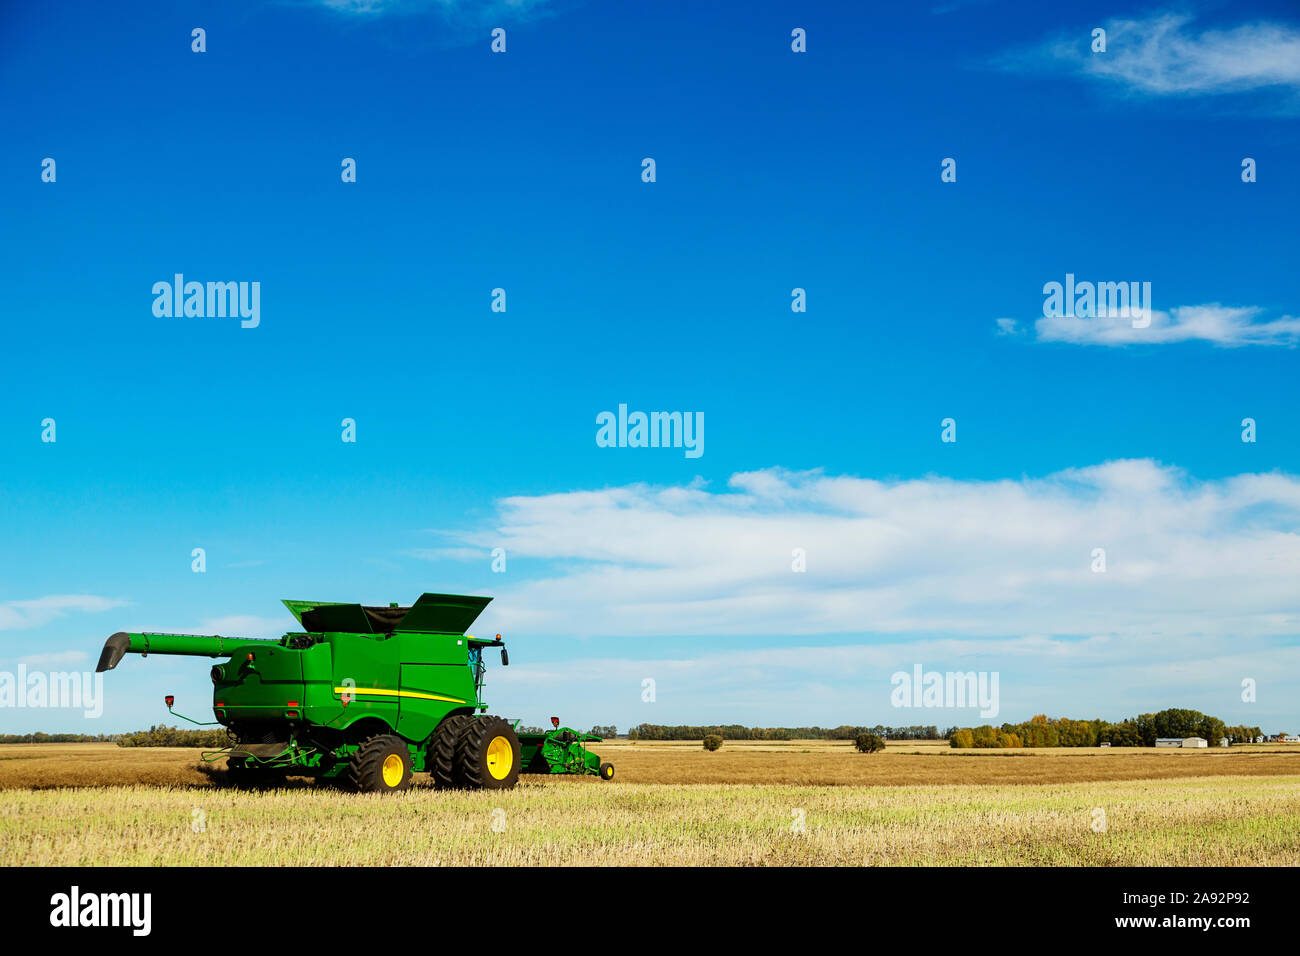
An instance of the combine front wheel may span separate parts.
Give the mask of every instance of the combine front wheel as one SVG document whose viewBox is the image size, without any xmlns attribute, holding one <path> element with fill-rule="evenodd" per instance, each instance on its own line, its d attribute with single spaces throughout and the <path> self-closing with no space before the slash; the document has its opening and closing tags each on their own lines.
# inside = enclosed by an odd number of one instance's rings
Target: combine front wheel
<svg viewBox="0 0 1300 956">
<path fill-rule="evenodd" d="M 465 785 L 475 789 L 510 789 L 516 785 L 520 770 L 520 743 L 511 725 L 498 716 L 474 717 L 461 737 L 457 751 L 457 765 Z"/>
</svg>

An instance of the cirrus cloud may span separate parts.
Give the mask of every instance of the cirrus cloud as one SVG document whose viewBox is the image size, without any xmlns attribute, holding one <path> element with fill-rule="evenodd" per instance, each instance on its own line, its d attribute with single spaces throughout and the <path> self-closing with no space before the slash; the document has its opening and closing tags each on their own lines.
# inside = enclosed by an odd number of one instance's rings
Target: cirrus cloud
<svg viewBox="0 0 1300 956">
<path fill-rule="evenodd" d="M 544 14 L 549 6 L 553 5 L 553 0 L 305 0 L 310 4 L 322 6 L 340 14 L 371 17 L 399 14 L 413 15 L 435 13 L 452 22 L 464 24 L 525 20 Z"/>
<path fill-rule="evenodd" d="M 1134 94 L 1160 97 L 1235 93 L 1271 89 L 1300 93 L 1300 31 L 1288 24 L 1260 21 L 1219 29 L 1194 29 L 1194 17 L 1182 12 L 1167 12 L 1141 19 L 1114 18 L 1105 22 L 1106 51 L 1093 53 L 1090 46 L 1091 29 L 1081 27 L 1068 36 L 1058 36 L 1038 44 L 1000 57 L 996 64 L 1008 70 L 1065 70 L 1100 81 Z"/>
<path fill-rule="evenodd" d="M 1264 346 L 1295 346 L 1300 339 L 1300 318 L 1287 315 L 1274 319 L 1260 320 L 1263 309 L 1256 307 L 1237 307 L 1211 303 L 1202 305 L 1175 307 L 1167 311 L 1151 310 L 1148 326 L 1135 328 L 1131 317 L 1109 314 L 1088 318 L 1056 316 L 1040 318 L 1035 323 L 1036 339 L 1041 342 L 1059 342 L 1083 345 L 1116 346 L 1151 344 L 1168 344 L 1196 341 L 1207 342 L 1219 347 Z M 1015 320 L 997 319 L 999 334 L 1014 335 L 1017 331 Z"/>
<path fill-rule="evenodd" d="M 92 595 L 68 594 L 42 596 L 38 598 L 0 603 L 0 630 L 11 630 L 37 627 L 69 613 L 95 613 L 123 606 L 128 602 Z"/>
</svg>

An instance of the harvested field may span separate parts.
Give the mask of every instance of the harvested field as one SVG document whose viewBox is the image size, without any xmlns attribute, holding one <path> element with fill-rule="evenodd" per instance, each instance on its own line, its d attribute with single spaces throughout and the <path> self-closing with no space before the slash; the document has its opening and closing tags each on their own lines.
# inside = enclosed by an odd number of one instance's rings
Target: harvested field
<svg viewBox="0 0 1300 956">
<path fill-rule="evenodd" d="M 861 755 L 839 742 L 727 743 L 721 752 L 705 753 L 697 743 L 604 742 L 598 749 L 620 772 L 611 784 L 591 778 L 525 777 L 513 792 L 436 792 L 421 775 L 412 791 L 387 797 L 344 793 L 297 779 L 274 791 L 241 791 L 218 785 L 195 768 L 198 751 L 89 744 L 0 746 L 0 864 L 7 865 L 632 865 L 1300 865 L 1300 748 L 1268 745 L 1216 751 L 954 751 L 928 744 L 896 744 L 883 754 Z"/>
</svg>

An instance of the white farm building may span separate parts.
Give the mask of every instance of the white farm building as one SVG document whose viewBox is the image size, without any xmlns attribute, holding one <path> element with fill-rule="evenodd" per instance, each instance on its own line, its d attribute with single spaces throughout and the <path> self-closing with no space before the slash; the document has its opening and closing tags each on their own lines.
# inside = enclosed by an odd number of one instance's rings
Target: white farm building
<svg viewBox="0 0 1300 956">
<path fill-rule="evenodd" d="M 1157 738 L 1155 746 L 1159 748 L 1206 748 L 1208 745 L 1207 739 L 1200 737 L 1189 737 L 1185 738 Z"/>
</svg>

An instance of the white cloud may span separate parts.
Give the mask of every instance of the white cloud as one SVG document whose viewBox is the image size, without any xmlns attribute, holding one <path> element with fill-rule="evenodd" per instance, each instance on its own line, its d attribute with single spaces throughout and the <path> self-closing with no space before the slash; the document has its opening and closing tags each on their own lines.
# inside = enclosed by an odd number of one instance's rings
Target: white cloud
<svg viewBox="0 0 1300 956">
<path fill-rule="evenodd" d="M 1071 641 L 1030 636 L 1016 639 L 903 639 L 871 644 L 818 644 L 792 648 L 742 649 L 704 645 L 696 657 L 618 659 L 587 657 L 536 665 L 526 662 L 526 645 L 516 645 L 514 664 L 489 674 L 497 699 L 508 700 L 515 714 L 545 714 L 562 700 L 577 722 L 670 723 L 737 722 L 767 726 L 836 725 L 844 723 L 929 724 L 937 725 L 982 723 L 974 709 L 893 707 L 890 676 L 919 664 L 927 670 L 993 671 L 999 673 L 1000 720 L 1023 720 L 1035 713 L 1116 719 L 1169 706 L 1194 706 L 1230 720 L 1289 720 L 1300 666 L 1300 648 L 1263 641 L 1233 641 L 1204 646 L 1169 637 L 1140 642 L 1099 637 Z M 1237 694 L 1242 676 L 1259 676 L 1268 686 L 1270 700 L 1261 706 L 1240 704 Z M 655 681 L 657 698 L 652 706 L 640 702 L 641 681 L 648 677 Z"/>
<path fill-rule="evenodd" d="M 286 610 L 285 616 L 272 618 L 249 615 L 236 615 L 204 619 L 193 633 L 234 637 L 278 638 L 297 626 Z M 189 630 L 181 633 L 191 633 Z"/>
<path fill-rule="evenodd" d="M 1107 36 L 1106 52 L 1094 53 L 1090 50 L 1091 30 L 1081 27 L 1068 37 L 1060 37 L 1002 59 L 1002 65 L 1015 69 L 1064 66 L 1082 75 L 1110 82 L 1128 91 L 1154 96 L 1220 94 L 1275 88 L 1300 92 L 1300 31 L 1286 24 L 1263 22 L 1246 23 L 1226 29 L 1196 29 L 1191 26 L 1194 17 L 1181 13 L 1165 13 L 1144 19 L 1113 19 L 1103 23 Z"/>
<path fill-rule="evenodd" d="M 52 668 L 63 667 L 71 667 L 89 659 L 85 651 L 69 650 L 71 651 L 45 653 L 24 656 L 19 658 L 19 663 L 29 666 L 36 666 Z"/>
<path fill-rule="evenodd" d="M 65 595 L 50 595 L 35 599 L 7 602 L 0 605 L 0 630 L 10 630 L 36 627 L 69 613 L 95 613 L 123 606 L 127 602 L 98 596 L 69 594 Z"/>
<path fill-rule="evenodd" d="M 1283 474 L 1248 474 L 1202 483 L 1150 460 L 1125 460 L 1020 480 L 966 481 L 940 478 L 888 481 L 771 469 L 732 476 L 729 491 L 640 485 L 502 500 L 496 528 L 458 536 L 478 548 L 504 547 L 513 561 L 492 609 L 492 629 L 554 635 L 905 635 L 987 639 L 1026 635 L 1177 639 L 1197 637 L 1295 635 L 1300 628 L 1300 478 Z M 552 569 L 545 577 L 515 584 L 514 574 L 539 562 Z M 807 573 L 791 572 L 793 548 L 806 549 Z M 1106 572 L 1091 571 L 1093 548 L 1106 549 Z M 1060 650 L 1045 636 L 1038 648 Z"/>
<path fill-rule="evenodd" d="M 1034 322 L 1037 341 L 1091 345 L 1114 346 L 1202 341 L 1223 347 L 1237 347 L 1251 345 L 1294 347 L 1300 339 L 1300 318 L 1289 316 L 1261 321 L 1257 318 L 1264 311 L 1257 307 L 1234 307 L 1211 302 L 1203 305 L 1175 307 L 1168 311 L 1150 310 L 1150 324 L 1144 328 L 1133 328 L 1133 318 L 1110 315 L 1087 318 L 1045 317 Z M 1007 334 L 1006 319 L 998 319 L 999 334 Z"/>
<path fill-rule="evenodd" d="M 409 14 L 438 13 L 451 22 L 499 23 L 528 19 L 541 13 L 552 0 L 306 0 L 341 14 L 372 17 L 394 14 Z"/>
</svg>

